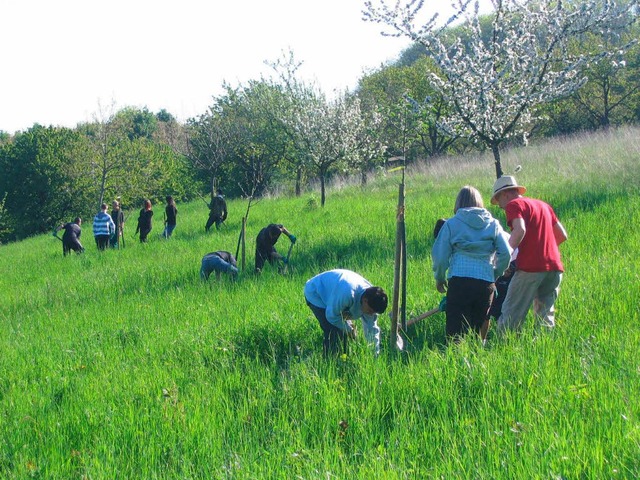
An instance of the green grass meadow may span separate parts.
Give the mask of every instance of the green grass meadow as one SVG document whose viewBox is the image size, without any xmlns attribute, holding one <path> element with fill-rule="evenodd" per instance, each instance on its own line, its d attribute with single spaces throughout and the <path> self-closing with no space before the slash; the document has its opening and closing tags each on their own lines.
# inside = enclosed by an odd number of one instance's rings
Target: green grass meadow
<svg viewBox="0 0 640 480">
<path fill-rule="evenodd" d="M 251 209 L 247 227 L 247 267 L 235 282 L 229 278 L 199 280 L 200 259 L 215 249 L 235 252 L 246 201 L 230 200 L 227 226 L 205 235 L 206 207 L 201 200 L 179 205 L 178 225 L 171 240 L 160 239 L 163 205 L 156 205 L 154 228 L 146 245 L 132 238 L 136 213 L 127 221 L 125 249 L 97 252 L 88 218 L 82 227 L 86 254 L 63 258 L 61 243 L 48 234 L 0 248 L 0 479 L 211 479 L 425 479 L 591 479 L 640 477 L 640 227 L 640 130 L 629 128 L 504 152 L 504 172 L 523 166 L 517 177 L 531 196 L 550 202 L 569 233 L 569 239 L 561 248 L 566 271 L 557 305 L 557 328 L 551 332 L 535 331 L 531 317 L 522 335 L 498 337 L 492 327 L 486 347 L 472 336 L 449 348 L 444 345 L 444 314 L 435 315 L 405 331 L 406 352 L 398 353 L 389 348 L 389 316 L 381 315 L 383 350 L 377 358 L 359 338 L 346 357 L 324 361 L 321 332 L 302 295 L 305 280 L 326 269 L 351 268 L 391 293 L 395 244 L 395 215 L 400 177 L 395 173 L 371 178 L 365 189 L 347 179 L 329 189 L 326 206 L 319 208 L 319 193 L 259 200 Z M 451 216 L 457 191 L 466 183 L 478 187 L 488 205 L 495 172 L 490 155 L 439 160 L 407 171 L 406 217 L 408 264 L 407 304 L 410 317 L 435 307 L 440 300 L 431 271 L 432 228 L 437 218 Z M 261 277 L 253 274 L 255 234 L 271 222 L 282 223 L 298 237 L 286 275 L 267 265 Z M 276 248 L 286 254 L 289 242 L 283 236 Z M 503 211 L 490 206 L 492 213 L 504 222 Z"/>
</svg>

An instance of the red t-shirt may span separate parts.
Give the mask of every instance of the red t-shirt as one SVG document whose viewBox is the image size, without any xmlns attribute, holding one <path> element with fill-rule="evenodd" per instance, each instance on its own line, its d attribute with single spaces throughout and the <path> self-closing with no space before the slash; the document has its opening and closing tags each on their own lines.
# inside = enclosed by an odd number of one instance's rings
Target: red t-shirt
<svg viewBox="0 0 640 480">
<path fill-rule="evenodd" d="M 560 252 L 554 236 L 554 225 L 558 223 L 558 219 L 550 205 L 542 201 L 524 197 L 520 197 L 509 202 L 505 209 L 508 227 L 512 228 L 512 221 L 517 218 L 523 218 L 526 230 L 524 238 L 518 247 L 518 253 L 516 261 L 517 269 L 530 272 L 558 271 L 563 272 L 564 268 L 560 258 Z"/>
</svg>

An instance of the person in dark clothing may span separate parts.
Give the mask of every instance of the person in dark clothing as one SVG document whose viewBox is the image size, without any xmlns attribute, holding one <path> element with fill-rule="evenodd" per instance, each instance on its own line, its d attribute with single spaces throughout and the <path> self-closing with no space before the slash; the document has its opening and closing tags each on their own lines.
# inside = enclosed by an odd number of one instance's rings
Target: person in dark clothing
<svg viewBox="0 0 640 480">
<path fill-rule="evenodd" d="M 79 254 L 84 252 L 84 246 L 80 243 L 81 231 L 81 225 L 82 221 L 80 217 L 76 217 L 73 222 L 69 222 L 61 225 L 56 228 L 54 235 L 61 230 L 65 230 L 62 237 L 63 255 L 64 256 L 68 255 L 72 250 Z"/>
<path fill-rule="evenodd" d="M 167 204 L 165 210 L 165 228 L 163 234 L 164 238 L 171 238 L 172 233 L 176 226 L 176 218 L 178 211 L 174 200 L 172 196 L 167 196 L 166 199 Z"/>
<path fill-rule="evenodd" d="M 207 222 L 205 226 L 205 231 L 208 232 L 211 226 L 215 223 L 217 229 L 219 229 L 221 224 L 226 220 L 227 216 L 227 205 L 225 200 L 222 194 L 222 190 L 218 189 L 217 192 L 217 196 L 213 197 L 209 205 L 210 211 L 209 216 Z"/>
<path fill-rule="evenodd" d="M 148 200 L 144 200 L 144 207 L 140 211 L 140 213 L 136 230 L 136 235 L 139 231 L 140 237 L 140 243 L 146 243 L 148 234 L 152 231 L 152 219 L 153 213 L 151 201 L 147 199 Z"/>
<path fill-rule="evenodd" d="M 202 259 L 200 275 L 203 280 L 208 280 L 209 276 L 214 272 L 216 273 L 216 278 L 220 278 L 221 273 L 227 273 L 235 277 L 237 276 L 238 272 L 236 260 L 234 256 L 230 252 L 224 251 L 217 251 L 206 254 Z"/>
<path fill-rule="evenodd" d="M 502 275 L 495 281 L 496 293 L 494 296 L 489 312 L 489 316 L 494 318 L 497 321 L 501 315 L 502 305 L 506 297 L 511 280 L 516 270 L 516 262 L 512 260 L 509 266 Z"/>
<path fill-rule="evenodd" d="M 123 236 L 124 214 L 121 209 L 119 200 L 114 200 L 112 204 L 112 210 L 110 214 L 116 228 L 114 233 L 110 239 L 110 246 L 113 248 L 120 248 L 120 240 Z M 123 244 L 124 247 L 124 241 Z"/>
<path fill-rule="evenodd" d="M 257 236 L 256 240 L 255 269 L 256 273 L 260 273 L 266 261 L 273 265 L 276 261 L 280 260 L 287 261 L 287 259 L 278 253 L 275 248 L 275 245 L 281 234 L 287 235 L 292 243 L 296 243 L 296 237 L 289 232 L 282 224 L 270 224 L 261 230 Z"/>
</svg>

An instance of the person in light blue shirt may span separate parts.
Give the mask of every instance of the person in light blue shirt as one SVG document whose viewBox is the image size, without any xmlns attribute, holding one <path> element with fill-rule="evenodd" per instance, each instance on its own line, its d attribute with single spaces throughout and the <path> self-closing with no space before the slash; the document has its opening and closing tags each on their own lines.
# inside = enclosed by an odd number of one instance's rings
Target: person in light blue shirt
<svg viewBox="0 0 640 480">
<path fill-rule="evenodd" d="M 457 339 L 471 329 L 478 333 L 484 342 L 488 330 L 489 310 L 493 299 L 496 279 L 502 274 L 509 264 L 511 252 L 506 236 L 499 222 L 484 208 L 482 198 L 478 190 L 470 186 L 464 186 L 458 194 L 454 209 L 455 215 L 446 221 L 435 240 L 432 251 L 433 270 L 437 291 L 447 294 L 446 317 L 446 331 L 447 339 Z"/>
<path fill-rule="evenodd" d="M 356 339 L 356 331 L 352 321 L 360 317 L 365 339 L 374 346 L 377 355 L 380 349 L 380 329 L 377 323 L 377 316 L 386 310 L 388 302 L 387 296 L 383 289 L 373 285 L 360 275 L 352 271 L 341 269 L 335 269 L 318 274 L 306 282 L 304 289 L 304 294 L 307 304 L 316 317 L 324 333 L 323 348 L 323 353 L 326 357 L 332 354 L 347 352 L 347 342 L 348 338 Z"/>
</svg>

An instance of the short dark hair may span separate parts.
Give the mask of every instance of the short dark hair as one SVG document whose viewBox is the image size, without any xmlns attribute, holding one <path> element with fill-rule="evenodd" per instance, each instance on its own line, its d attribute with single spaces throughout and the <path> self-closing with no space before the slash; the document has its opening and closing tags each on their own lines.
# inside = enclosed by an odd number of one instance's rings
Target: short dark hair
<svg viewBox="0 0 640 480">
<path fill-rule="evenodd" d="M 441 229 L 444 225 L 446 223 L 447 219 L 443 218 L 439 218 L 436 222 L 434 227 L 433 234 L 434 239 L 436 239 Z"/>
<path fill-rule="evenodd" d="M 382 313 L 386 310 L 388 303 L 388 299 L 387 295 L 381 287 L 373 286 L 366 289 L 363 294 L 362 299 L 366 299 L 368 305 L 372 308 L 374 312 L 378 313 Z"/>
<path fill-rule="evenodd" d="M 81 222 L 81 217 L 76 217 L 74 220 L 74 224 L 75 222 L 77 224 Z"/>
</svg>

